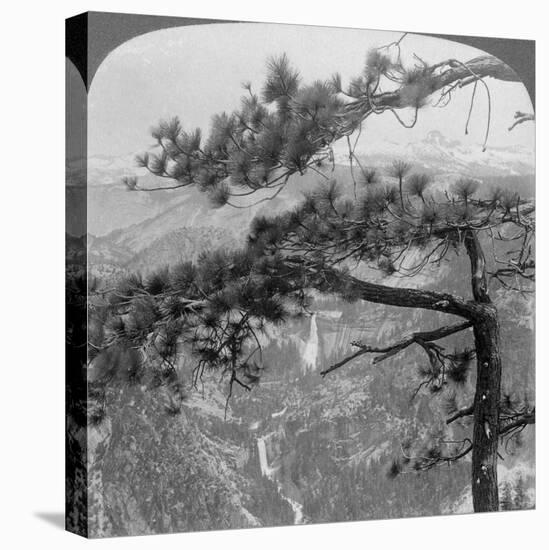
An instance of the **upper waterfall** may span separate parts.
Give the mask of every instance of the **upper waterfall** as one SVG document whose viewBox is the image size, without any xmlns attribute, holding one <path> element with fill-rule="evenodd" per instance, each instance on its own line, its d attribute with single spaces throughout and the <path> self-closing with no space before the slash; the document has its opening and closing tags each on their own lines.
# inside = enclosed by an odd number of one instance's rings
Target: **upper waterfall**
<svg viewBox="0 0 549 550">
<path fill-rule="evenodd" d="M 316 313 L 311 316 L 309 335 L 304 347 L 302 364 L 304 373 L 311 370 L 312 371 L 316 369 L 319 352 L 319 340 L 318 329 L 316 319 Z"/>
</svg>

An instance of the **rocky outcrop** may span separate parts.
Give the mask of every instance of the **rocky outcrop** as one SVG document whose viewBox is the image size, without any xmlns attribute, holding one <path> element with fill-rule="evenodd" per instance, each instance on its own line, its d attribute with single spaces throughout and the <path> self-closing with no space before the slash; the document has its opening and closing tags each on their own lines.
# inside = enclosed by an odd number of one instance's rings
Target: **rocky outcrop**
<svg viewBox="0 0 549 550">
<path fill-rule="evenodd" d="M 138 387 L 131 387 L 109 396 L 109 416 L 89 430 L 89 497 L 91 506 L 90 533 L 91 537 L 146 534 L 211 529 L 260 526 L 260 521 L 243 504 L 243 495 L 248 484 L 242 468 L 246 460 L 238 446 L 202 430 L 193 409 L 184 410 L 178 415 L 169 415 L 157 406 L 161 397 L 157 392 L 147 393 Z"/>
</svg>

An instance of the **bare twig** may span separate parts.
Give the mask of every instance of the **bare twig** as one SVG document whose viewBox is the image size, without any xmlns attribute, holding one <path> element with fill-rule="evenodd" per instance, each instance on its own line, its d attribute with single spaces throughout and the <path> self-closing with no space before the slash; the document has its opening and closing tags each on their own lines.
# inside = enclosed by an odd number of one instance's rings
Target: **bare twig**
<svg viewBox="0 0 549 550">
<path fill-rule="evenodd" d="M 404 349 L 415 343 L 420 345 L 441 339 L 461 331 L 468 329 L 472 326 L 472 322 L 467 321 L 454 325 L 442 327 L 433 331 L 423 332 L 417 332 L 410 335 L 397 343 L 381 348 L 373 347 L 356 342 L 352 343 L 353 346 L 361 348 L 358 351 L 326 369 L 320 373 L 323 377 L 345 365 L 359 356 L 369 353 L 381 354 L 373 359 L 373 363 L 377 364 L 392 356 L 397 354 Z"/>
</svg>

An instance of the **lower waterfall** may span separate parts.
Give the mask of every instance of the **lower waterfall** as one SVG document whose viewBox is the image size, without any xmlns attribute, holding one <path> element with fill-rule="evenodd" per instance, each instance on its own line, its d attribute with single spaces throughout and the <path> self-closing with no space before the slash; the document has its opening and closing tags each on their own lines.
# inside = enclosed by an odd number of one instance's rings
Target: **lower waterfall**
<svg viewBox="0 0 549 550">
<path fill-rule="evenodd" d="M 265 441 L 265 437 L 261 437 L 257 439 L 258 456 L 259 455 L 260 470 L 263 475 L 276 483 L 278 492 L 281 497 L 288 502 L 294 513 L 294 524 L 296 525 L 304 523 L 303 509 L 303 505 L 287 496 L 284 493 L 283 487 L 279 480 L 275 476 L 276 469 L 269 466 Z"/>
</svg>

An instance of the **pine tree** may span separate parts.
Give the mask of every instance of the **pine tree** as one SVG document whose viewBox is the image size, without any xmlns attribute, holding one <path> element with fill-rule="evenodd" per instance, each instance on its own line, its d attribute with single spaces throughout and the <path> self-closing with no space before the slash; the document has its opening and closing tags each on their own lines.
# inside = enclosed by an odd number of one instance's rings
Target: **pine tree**
<svg viewBox="0 0 549 550">
<path fill-rule="evenodd" d="M 404 206 L 403 187 L 404 179 L 413 167 L 408 163 L 402 160 L 395 160 L 392 164 L 389 170 L 389 174 L 394 177 L 398 179 L 400 201 L 402 210 Z"/>
<path fill-rule="evenodd" d="M 268 323 L 281 324 L 308 311 L 311 291 L 335 294 L 348 301 L 427 310 L 453 317 L 454 322 L 431 330 L 419 330 L 381 346 L 355 341 L 354 352 L 323 371 L 323 377 L 362 356 L 373 355 L 376 364 L 417 345 L 426 356 L 426 366 L 420 371 L 421 381 L 412 394 L 461 391 L 459 407 L 455 398 L 446 424 L 472 419 L 471 435 L 456 441 L 448 432 L 434 429 L 430 441 L 407 446 L 391 468 L 393 476 L 409 469 L 422 471 L 472 455 L 472 491 L 475 512 L 499 509 L 497 468 L 499 441 L 514 436 L 535 420 L 535 409 L 527 405 L 502 408 L 500 343 L 498 311 L 490 290 L 530 292 L 534 278 L 534 205 L 516 194 L 498 191 L 480 196 L 476 180 L 459 180 L 446 195 L 433 191 L 430 177 L 396 161 L 389 174 L 398 180 L 398 187 L 386 184 L 374 169 L 363 166 L 355 154 L 350 136 L 360 131 L 365 118 L 388 111 L 407 127 L 397 111 L 411 108 L 416 122 L 420 111 L 436 95 L 441 103 L 451 100 L 452 90 L 481 82 L 488 77 L 517 82 L 516 74 L 496 58 L 481 56 L 469 61 L 446 60 L 430 66 L 422 61 L 411 67 L 402 64 L 399 41 L 368 53 L 363 72 L 344 87 L 339 76 L 305 85 L 285 55 L 269 61 L 267 79 L 259 95 L 247 84 L 240 110 L 213 116 L 210 135 L 204 140 L 199 130 L 185 132 L 178 118 L 161 122 L 152 133 L 160 153 L 140 155 L 137 162 L 155 175 L 170 182 L 162 190 L 194 185 L 207 194 L 215 206 L 249 206 L 277 197 L 291 177 L 310 171 L 318 175 L 319 183 L 298 208 L 273 218 L 257 217 L 253 222 L 246 248 L 235 252 L 215 251 L 204 254 L 197 263 L 184 263 L 151 275 L 146 280 L 130 279 L 104 299 L 96 348 L 105 351 L 116 345 L 143 346 L 154 359 L 130 374 L 142 381 L 150 376 L 152 363 L 155 379 L 173 371 L 173 361 L 183 341 L 196 356 L 195 383 L 206 369 L 219 369 L 229 377 L 229 399 L 235 384 L 249 391 L 261 368 L 261 334 Z M 391 277 L 397 274 L 411 279 L 426 269 L 457 260 L 460 250 L 469 258 L 471 274 L 469 299 L 453 293 L 395 285 Z M 350 197 L 333 178 L 334 156 L 332 146 L 339 139 L 347 140 L 354 191 Z M 361 262 L 387 278 L 385 285 L 376 278 L 355 276 L 349 265 Z M 465 348 L 451 350 L 440 342 L 457 334 L 470 342 Z M 465 395 L 460 389 L 474 375 L 475 396 Z M 125 182 L 132 191 L 150 191 L 131 178 Z M 504 244 L 510 240 L 519 245 L 511 251 Z M 385 92 L 388 83 L 394 91 Z"/>
</svg>

